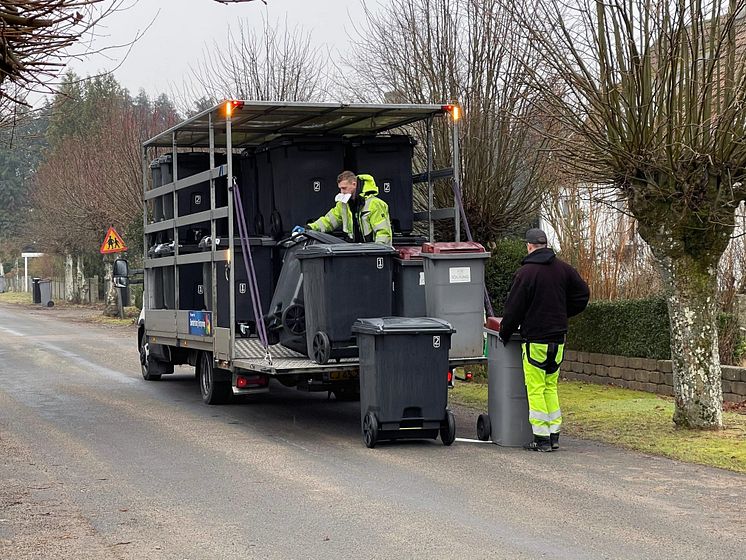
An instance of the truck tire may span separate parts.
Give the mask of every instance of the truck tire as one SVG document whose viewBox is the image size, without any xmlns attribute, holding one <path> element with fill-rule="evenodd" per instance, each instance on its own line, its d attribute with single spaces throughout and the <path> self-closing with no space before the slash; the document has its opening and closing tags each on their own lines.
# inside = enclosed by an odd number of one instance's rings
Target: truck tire
<svg viewBox="0 0 746 560">
<path fill-rule="evenodd" d="M 149 344 L 145 335 L 140 336 L 140 359 L 142 376 L 145 381 L 155 381 L 160 380 L 162 374 L 166 374 L 173 373 L 173 366 L 164 362 L 160 362 L 153 357 L 149 350 Z"/>
<path fill-rule="evenodd" d="M 205 404 L 212 405 L 227 404 L 232 398 L 232 388 L 230 382 L 216 379 L 215 371 L 211 352 L 202 352 L 200 356 L 199 369 L 199 382 L 202 399 Z"/>
</svg>

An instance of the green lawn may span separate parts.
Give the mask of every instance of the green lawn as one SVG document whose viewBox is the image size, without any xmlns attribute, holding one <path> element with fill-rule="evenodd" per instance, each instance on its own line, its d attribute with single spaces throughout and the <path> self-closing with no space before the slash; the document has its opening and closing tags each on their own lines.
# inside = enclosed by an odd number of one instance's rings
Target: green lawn
<svg viewBox="0 0 746 560">
<path fill-rule="evenodd" d="M 561 381 L 559 388 L 563 418 L 562 433 L 570 436 L 604 442 L 651 454 L 664 456 L 687 462 L 702 464 L 746 473 L 746 415 L 724 412 L 724 429 L 720 431 L 694 431 L 677 429 L 672 422 L 673 402 L 671 398 L 609 386 L 570 381 Z M 451 401 L 486 412 L 487 386 L 479 383 L 459 383 L 451 393 Z"/>
</svg>

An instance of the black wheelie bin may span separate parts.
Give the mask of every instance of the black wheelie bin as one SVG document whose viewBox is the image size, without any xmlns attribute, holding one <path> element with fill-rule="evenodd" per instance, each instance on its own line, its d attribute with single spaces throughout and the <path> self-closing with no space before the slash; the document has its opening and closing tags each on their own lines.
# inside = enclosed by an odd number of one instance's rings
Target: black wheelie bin
<svg viewBox="0 0 746 560">
<path fill-rule="evenodd" d="M 351 328 L 357 335 L 360 360 L 361 419 L 364 444 L 371 449 L 378 441 L 411 438 L 436 439 L 439 433 L 444 445 L 451 445 L 455 438 L 455 420 L 451 411 L 447 409 L 449 357 L 450 340 L 453 330 L 450 324 L 440 319 L 428 318 L 388 317 L 358 319 Z"/>
<path fill-rule="evenodd" d="M 265 320 L 268 331 L 273 340 L 294 351 L 307 355 L 305 307 L 304 302 L 303 277 L 300 262 L 297 257 L 298 252 L 308 246 L 319 243 L 324 244 L 340 243 L 338 238 L 328 234 L 308 230 L 304 233 L 296 235 L 278 243 L 284 251 L 281 269 Z"/>
<path fill-rule="evenodd" d="M 320 364 L 326 364 L 329 360 L 356 357 L 358 352 L 355 336 L 350 329 L 357 318 L 392 315 L 393 294 L 392 290 L 393 256 L 397 254 L 393 247 L 374 243 L 338 243 L 330 245 L 313 245 L 298 252 L 304 279 L 305 316 L 306 320 L 306 338 L 309 357 Z"/>
</svg>

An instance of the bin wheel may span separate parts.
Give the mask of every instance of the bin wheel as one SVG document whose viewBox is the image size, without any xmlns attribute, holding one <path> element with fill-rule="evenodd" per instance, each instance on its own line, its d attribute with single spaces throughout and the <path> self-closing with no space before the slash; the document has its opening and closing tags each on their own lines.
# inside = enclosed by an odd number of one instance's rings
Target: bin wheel
<svg viewBox="0 0 746 560">
<path fill-rule="evenodd" d="M 281 214 L 277 210 L 273 210 L 270 216 L 270 233 L 273 238 L 278 238 L 282 235 L 283 231 L 283 226 Z"/>
<path fill-rule="evenodd" d="M 296 304 L 291 305 L 283 312 L 282 321 L 283 326 L 289 330 L 293 335 L 298 336 L 303 335 L 306 331 L 304 306 Z"/>
<path fill-rule="evenodd" d="M 450 446 L 455 440 L 456 435 L 456 431 L 455 418 L 451 410 L 446 409 L 446 418 L 440 429 L 440 435 L 442 443 L 446 446 Z"/>
<path fill-rule="evenodd" d="M 488 414 L 480 414 L 477 421 L 477 436 L 479 440 L 484 441 L 489 441 L 491 434 L 491 422 Z"/>
<path fill-rule="evenodd" d="M 322 331 L 318 331 L 314 336 L 312 345 L 313 351 L 313 358 L 317 363 L 322 365 L 327 363 L 329 361 L 331 352 L 331 345 L 328 337 L 326 333 Z"/>
<path fill-rule="evenodd" d="M 54 302 L 51 300 L 49 300 L 46 305 L 49 308 L 54 307 Z"/>
<path fill-rule="evenodd" d="M 378 424 L 376 416 L 373 412 L 368 412 L 364 418 L 363 423 L 363 440 L 367 448 L 374 448 L 378 440 Z"/>
</svg>

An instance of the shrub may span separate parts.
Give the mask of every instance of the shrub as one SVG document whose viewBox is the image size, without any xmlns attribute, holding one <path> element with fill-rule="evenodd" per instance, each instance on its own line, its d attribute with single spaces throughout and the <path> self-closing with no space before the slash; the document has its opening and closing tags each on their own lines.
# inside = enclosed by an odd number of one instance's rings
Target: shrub
<svg viewBox="0 0 746 560">
<path fill-rule="evenodd" d="M 583 313 L 571 319 L 568 337 L 568 348 L 579 351 L 601 353 L 623 356 L 657 359 L 670 359 L 670 328 L 666 300 L 662 295 L 651 298 L 634 300 L 596 301 L 591 303 Z"/>
<path fill-rule="evenodd" d="M 491 255 L 485 266 L 485 282 L 496 316 L 502 316 L 505 301 L 507 297 L 513 276 L 521 264 L 522 259 L 527 255 L 525 242 L 519 239 L 503 239 L 488 245 Z"/>
</svg>

